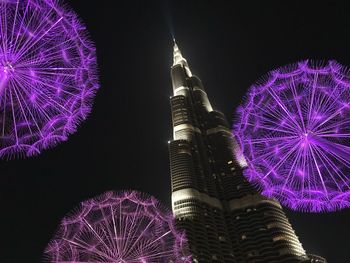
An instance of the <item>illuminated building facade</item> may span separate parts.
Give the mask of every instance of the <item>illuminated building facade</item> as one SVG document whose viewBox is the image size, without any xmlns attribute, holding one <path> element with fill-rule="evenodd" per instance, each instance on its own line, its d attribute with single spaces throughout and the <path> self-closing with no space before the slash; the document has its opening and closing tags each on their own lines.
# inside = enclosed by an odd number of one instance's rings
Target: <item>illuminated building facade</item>
<svg viewBox="0 0 350 263">
<path fill-rule="evenodd" d="M 212 107 L 200 79 L 192 74 L 186 60 L 182 55 L 176 43 L 174 43 L 174 56 L 171 71 L 173 94 L 170 100 L 171 106 L 173 129 L 173 140 L 169 141 L 170 164 L 172 188 L 172 208 L 180 227 L 186 230 L 187 235 L 194 262 L 210 263 L 251 263 L 266 262 L 270 263 L 295 262 L 326 262 L 324 261 L 311 261 L 298 239 L 281 206 L 277 201 L 262 197 L 244 178 L 240 168 L 245 159 L 235 160 L 232 153 L 237 150 L 237 146 L 231 134 L 227 120 L 223 114 Z"/>
</svg>

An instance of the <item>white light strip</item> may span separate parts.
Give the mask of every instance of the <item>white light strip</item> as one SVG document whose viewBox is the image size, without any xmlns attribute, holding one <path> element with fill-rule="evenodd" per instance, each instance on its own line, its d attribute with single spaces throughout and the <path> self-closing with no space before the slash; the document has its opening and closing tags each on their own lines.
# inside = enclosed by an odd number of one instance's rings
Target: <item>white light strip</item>
<svg viewBox="0 0 350 263">
<path fill-rule="evenodd" d="M 250 195 L 247 195 L 239 199 L 233 199 L 229 201 L 229 206 L 230 210 L 245 209 L 243 208 L 255 206 L 262 203 L 268 203 L 278 207 L 282 209 L 281 205 L 276 201 L 272 199 L 268 199 L 258 194 L 254 194 Z"/>
<path fill-rule="evenodd" d="M 185 188 L 187 189 L 183 189 L 173 192 L 172 195 L 172 206 L 173 212 L 175 210 L 174 203 L 178 201 L 189 199 L 194 199 L 207 204 L 211 206 L 222 210 L 223 208 L 222 204 L 219 199 L 212 197 L 205 193 L 202 193 L 197 190 L 193 188 Z"/>
</svg>

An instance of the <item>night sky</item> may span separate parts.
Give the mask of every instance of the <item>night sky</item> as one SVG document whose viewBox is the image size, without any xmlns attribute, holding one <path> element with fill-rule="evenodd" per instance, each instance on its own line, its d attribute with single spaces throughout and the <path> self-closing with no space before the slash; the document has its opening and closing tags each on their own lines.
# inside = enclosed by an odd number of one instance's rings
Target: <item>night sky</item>
<svg viewBox="0 0 350 263">
<path fill-rule="evenodd" d="M 52 236 L 62 217 L 82 201 L 108 190 L 137 189 L 152 194 L 170 206 L 170 179 L 167 141 L 172 137 L 169 97 L 172 93 L 170 74 L 172 59 L 172 42 L 171 31 L 174 31 L 179 46 L 190 65 L 192 72 L 201 78 L 214 108 L 224 111 L 229 120 L 233 119 L 235 110 L 250 85 L 263 74 L 274 68 L 306 58 L 321 59 L 335 59 L 345 65 L 350 65 L 350 26 L 349 9 L 339 1 L 299 1 L 208 1 L 199 0 L 169 1 L 109 1 L 70 0 L 70 4 L 86 24 L 97 47 L 101 85 L 91 116 L 69 140 L 37 157 L 23 160 L 0 162 L 1 181 L 0 186 L 1 214 L 1 262 L 7 263 L 28 262 L 40 262 L 44 248 Z M 330 263 L 350 263 L 350 209 L 341 212 L 328 214 L 304 214 L 287 211 L 288 216 L 306 250 L 326 257 Z"/>
</svg>

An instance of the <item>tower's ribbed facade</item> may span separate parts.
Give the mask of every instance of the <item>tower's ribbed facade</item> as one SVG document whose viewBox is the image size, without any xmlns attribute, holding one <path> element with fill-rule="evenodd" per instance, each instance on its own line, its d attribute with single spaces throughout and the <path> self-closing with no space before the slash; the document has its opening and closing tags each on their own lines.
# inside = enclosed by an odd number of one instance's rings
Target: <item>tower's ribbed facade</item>
<svg viewBox="0 0 350 263">
<path fill-rule="evenodd" d="M 170 163 L 172 187 L 172 208 L 180 227 L 186 230 L 194 262 L 206 263 L 211 262 L 225 263 L 232 262 L 242 263 L 275 262 L 317 262 L 308 257 L 280 205 L 277 201 L 265 198 L 258 194 L 247 182 L 242 175 L 239 163 L 245 160 L 235 160 L 232 154 L 237 146 L 231 136 L 229 126 L 224 115 L 220 112 L 212 109 L 206 93 L 199 78 L 193 76 L 186 61 L 175 43 L 174 48 L 174 59 L 171 71 L 173 94 L 170 100 L 173 126 L 173 140 L 169 141 Z"/>
</svg>

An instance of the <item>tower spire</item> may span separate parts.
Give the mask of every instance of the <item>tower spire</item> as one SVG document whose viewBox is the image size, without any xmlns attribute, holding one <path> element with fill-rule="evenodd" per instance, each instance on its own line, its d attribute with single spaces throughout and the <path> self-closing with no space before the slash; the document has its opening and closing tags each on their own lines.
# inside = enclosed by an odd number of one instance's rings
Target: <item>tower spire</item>
<svg viewBox="0 0 350 263">
<path fill-rule="evenodd" d="M 181 52 L 176 42 L 175 38 L 173 38 L 174 45 L 173 48 L 173 66 L 178 65 L 182 65 L 185 69 L 188 76 L 191 77 L 192 75 L 192 74 L 190 70 L 186 59 L 183 57 Z"/>
</svg>

